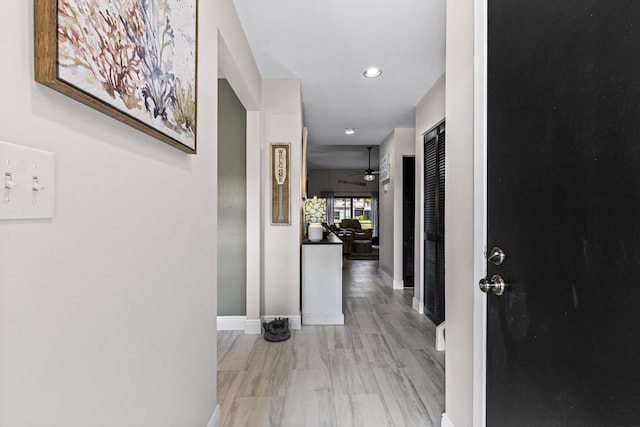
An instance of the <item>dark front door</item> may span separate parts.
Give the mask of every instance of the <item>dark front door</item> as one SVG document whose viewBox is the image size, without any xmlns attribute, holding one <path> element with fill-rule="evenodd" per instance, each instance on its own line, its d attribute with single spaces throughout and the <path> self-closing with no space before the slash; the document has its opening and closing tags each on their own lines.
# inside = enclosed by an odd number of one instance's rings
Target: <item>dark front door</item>
<svg viewBox="0 0 640 427">
<path fill-rule="evenodd" d="M 487 426 L 640 426 L 640 1 L 488 0 L 488 184 L 488 249 L 498 245 L 507 255 L 502 265 L 487 264 L 488 276 L 501 275 L 508 286 L 502 296 L 488 292 L 487 369 Z"/>
</svg>

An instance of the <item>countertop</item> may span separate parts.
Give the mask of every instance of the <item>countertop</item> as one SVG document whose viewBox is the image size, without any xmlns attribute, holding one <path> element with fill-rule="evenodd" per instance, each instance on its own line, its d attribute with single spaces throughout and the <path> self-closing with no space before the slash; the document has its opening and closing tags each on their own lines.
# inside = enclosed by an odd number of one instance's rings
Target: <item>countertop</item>
<svg viewBox="0 0 640 427">
<path fill-rule="evenodd" d="M 334 234 L 329 232 L 328 237 L 324 239 L 319 241 L 311 241 L 307 239 L 307 235 L 303 240 L 303 244 L 312 244 L 310 245 L 319 244 L 340 244 L 340 246 L 343 242 Z"/>
</svg>

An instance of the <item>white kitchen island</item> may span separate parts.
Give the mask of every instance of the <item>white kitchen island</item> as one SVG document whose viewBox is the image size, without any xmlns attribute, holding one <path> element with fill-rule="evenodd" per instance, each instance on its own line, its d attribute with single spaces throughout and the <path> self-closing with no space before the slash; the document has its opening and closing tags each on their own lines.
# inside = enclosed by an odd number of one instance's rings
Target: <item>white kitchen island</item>
<svg viewBox="0 0 640 427">
<path fill-rule="evenodd" d="M 302 248 L 302 325 L 344 325 L 344 316 L 342 310 L 342 241 L 331 232 L 327 238 L 315 243 L 304 238 Z"/>
</svg>

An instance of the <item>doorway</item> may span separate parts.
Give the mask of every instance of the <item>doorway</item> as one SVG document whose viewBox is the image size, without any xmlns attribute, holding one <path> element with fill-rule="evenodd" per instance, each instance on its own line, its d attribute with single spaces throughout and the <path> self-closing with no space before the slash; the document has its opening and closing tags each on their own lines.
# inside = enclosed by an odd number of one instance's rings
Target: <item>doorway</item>
<svg viewBox="0 0 640 427">
<path fill-rule="evenodd" d="M 218 289 L 217 310 L 218 316 L 246 316 L 247 250 L 246 243 L 247 215 L 246 193 L 246 111 L 227 79 L 218 79 L 218 224 L 217 228 L 218 236 Z"/>
<path fill-rule="evenodd" d="M 414 236 L 415 234 L 415 156 L 407 156 L 403 158 L 403 277 L 404 287 L 414 287 L 414 257 L 415 248 L 414 244 L 415 240 Z"/>
</svg>

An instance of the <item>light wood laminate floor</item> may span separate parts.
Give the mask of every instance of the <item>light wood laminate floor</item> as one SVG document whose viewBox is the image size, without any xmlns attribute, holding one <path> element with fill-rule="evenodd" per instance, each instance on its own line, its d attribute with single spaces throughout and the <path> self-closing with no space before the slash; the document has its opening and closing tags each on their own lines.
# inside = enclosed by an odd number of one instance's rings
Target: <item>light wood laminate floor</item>
<svg viewBox="0 0 640 427">
<path fill-rule="evenodd" d="M 444 410 L 444 354 L 435 350 L 435 328 L 432 322 L 412 309 L 413 290 L 393 290 L 378 277 L 378 261 L 350 261 L 345 259 L 343 274 L 343 302 L 345 326 L 308 326 L 292 331 L 292 338 L 282 343 L 269 343 L 260 336 L 245 335 L 240 331 L 218 331 L 218 399 L 221 409 L 223 427 L 252 427 L 285 426 L 295 427 L 330 426 L 440 426 L 440 417 Z"/>
</svg>

